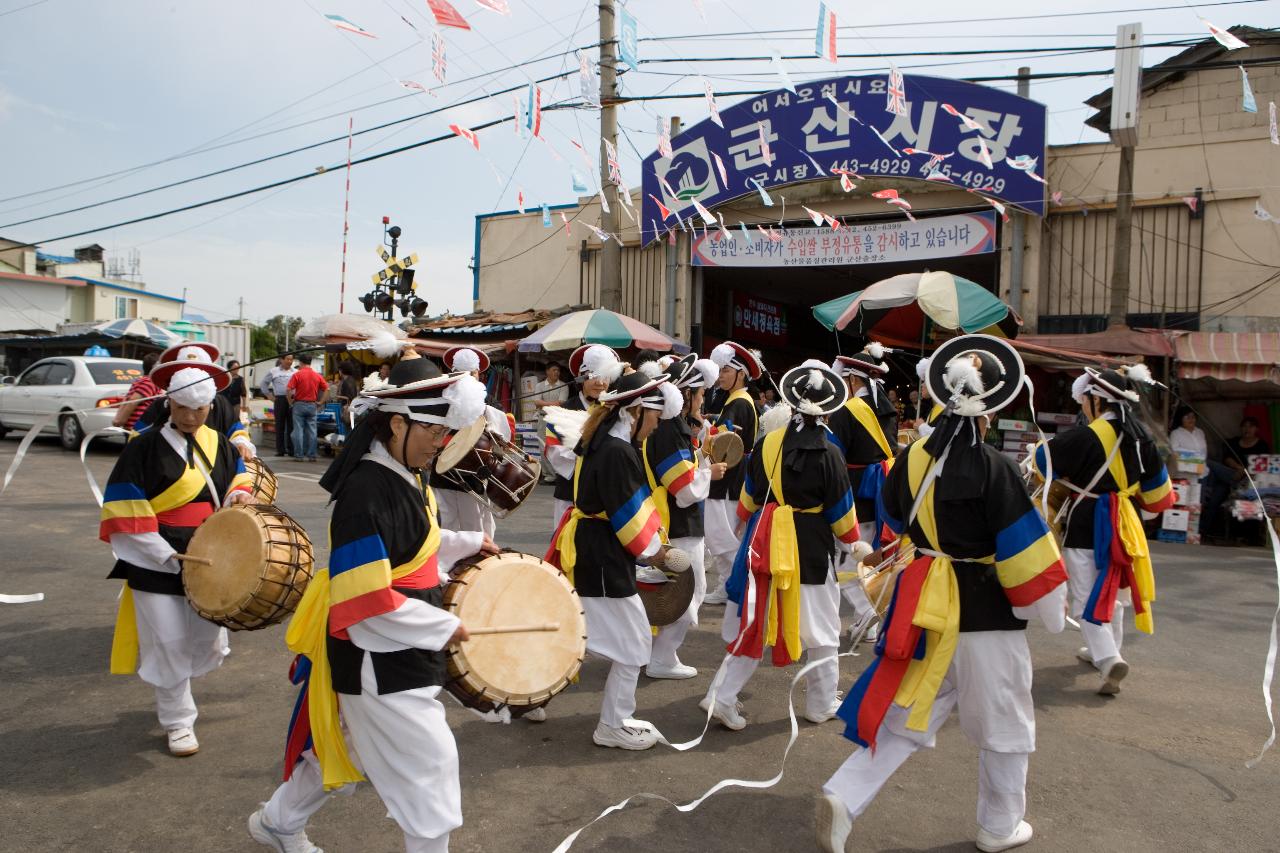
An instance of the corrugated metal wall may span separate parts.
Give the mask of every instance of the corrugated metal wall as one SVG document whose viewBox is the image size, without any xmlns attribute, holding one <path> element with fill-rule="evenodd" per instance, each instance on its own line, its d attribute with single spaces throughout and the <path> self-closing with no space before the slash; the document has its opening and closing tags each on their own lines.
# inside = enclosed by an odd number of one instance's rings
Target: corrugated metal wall
<svg viewBox="0 0 1280 853">
<path fill-rule="evenodd" d="M 1194 217 L 1185 203 L 1134 208 L 1129 310 L 1130 314 L 1198 314 L 1201 304 L 1201 248 L 1203 241 L 1203 217 Z M 1046 221 L 1047 276 L 1040 290 L 1041 319 L 1108 315 L 1110 303 L 1110 283 L 1114 252 L 1115 213 L 1110 210 L 1056 214 Z"/>
<path fill-rule="evenodd" d="M 624 246 L 622 252 L 623 295 L 621 312 L 657 328 L 661 328 L 666 273 L 665 244 L 657 243 L 643 250 L 637 246 Z M 598 248 L 588 248 L 582 254 L 579 301 L 599 306 L 599 270 L 600 252 Z"/>
</svg>

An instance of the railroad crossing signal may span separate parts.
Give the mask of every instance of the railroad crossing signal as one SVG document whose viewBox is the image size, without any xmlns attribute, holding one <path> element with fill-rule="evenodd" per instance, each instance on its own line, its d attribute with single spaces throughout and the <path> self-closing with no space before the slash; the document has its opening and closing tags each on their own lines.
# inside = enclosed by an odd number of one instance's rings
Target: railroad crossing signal
<svg viewBox="0 0 1280 853">
<path fill-rule="evenodd" d="M 371 277 L 374 285 L 379 285 L 404 272 L 406 268 L 413 266 L 419 259 L 417 252 L 401 259 L 392 257 L 380 246 L 377 251 L 387 265 Z"/>
</svg>

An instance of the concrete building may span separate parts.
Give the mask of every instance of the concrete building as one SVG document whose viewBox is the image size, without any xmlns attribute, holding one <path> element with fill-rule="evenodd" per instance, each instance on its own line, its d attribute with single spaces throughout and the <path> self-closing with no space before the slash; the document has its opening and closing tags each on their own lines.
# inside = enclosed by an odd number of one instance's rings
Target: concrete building
<svg viewBox="0 0 1280 853">
<path fill-rule="evenodd" d="M 180 321 L 183 315 L 184 299 L 147 290 L 145 283 L 108 277 L 103 248 L 96 244 L 76 249 L 74 256 L 53 255 L 16 241 L 0 239 L 0 332 L 9 331 L 28 333 L 51 332 L 63 323 L 93 323 L 122 318 L 140 318 L 163 323 Z"/>
<path fill-rule="evenodd" d="M 781 365 L 833 349 L 832 335 L 813 320 L 810 307 L 898 273 L 943 269 L 980 283 L 1019 308 L 1027 332 L 1091 332 L 1106 327 L 1119 150 L 1109 143 L 1037 147 L 1036 105 L 981 86 L 907 76 L 909 113 L 892 121 L 879 141 L 839 144 L 839 134 L 849 134 L 844 112 L 825 111 L 816 90 L 809 96 L 812 112 L 795 143 L 774 135 L 773 156 L 828 161 L 858 174 L 850 192 L 828 171 L 758 167 L 759 144 L 717 142 L 718 161 L 742 187 L 726 201 L 702 189 L 717 178 L 683 172 L 657 193 L 683 222 L 702 224 L 687 198 L 715 198 L 705 206 L 734 239 L 728 244 L 718 225 L 694 236 L 651 211 L 647 186 L 631 193 L 633 216 L 623 215 L 623 311 L 704 350 L 728 336 L 776 353 Z M 1233 28 L 1252 47 L 1228 53 L 1212 38 L 1146 71 L 1142 82 L 1140 139 L 1136 159 L 1134 231 L 1129 326 L 1235 331 L 1280 329 L 1280 225 L 1256 217 L 1255 207 L 1280 212 L 1280 183 L 1268 127 L 1268 103 L 1280 99 L 1280 40 L 1276 31 Z M 599 239 L 581 224 L 599 222 L 599 196 L 540 212 L 484 214 L 476 218 L 474 297 L 477 310 L 510 311 L 581 302 L 598 304 Z M 733 111 L 754 113 L 750 126 L 728 131 L 702 124 L 674 137 L 675 159 L 645 158 L 646 175 L 656 167 L 672 171 L 686 150 L 706 140 L 753 138 L 775 107 L 814 89 L 877 95 L 875 78 L 842 78 L 802 87 L 795 97 L 781 89 L 720 111 L 728 125 Z M 1048 188 L 1017 189 L 1001 160 L 1022 155 L 1043 162 Z M 1025 223 L 1020 294 L 1011 294 L 1014 230 L 984 195 L 1000 200 Z M 769 262 L 770 242 L 760 235 L 808 232 L 808 257 Z M 939 108 L 949 86 L 960 92 L 981 129 L 956 132 Z M 918 154 L 955 151 L 936 165 L 950 180 L 922 180 L 921 158 L 907 159 L 907 145 Z M 887 230 L 915 243 L 911 252 L 882 251 L 874 236 Z M 906 226 L 903 213 L 871 193 L 893 190 L 909 201 L 916 223 Z M 1093 127 L 1107 129 L 1110 91 L 1091 98 Z M 1243 112 L 1240 64 L 1245 67 L 1259 111 Z M 842 230 L 811 228 L 807 209 L 839 220 Z M 994 169 L 973 168 L 984 145 L 994 161 Z M 850 233 L 862 239 L 863 254 L 849 248 Z M 874 110 L 884 110 L 883 88 Z"/>
</svg>

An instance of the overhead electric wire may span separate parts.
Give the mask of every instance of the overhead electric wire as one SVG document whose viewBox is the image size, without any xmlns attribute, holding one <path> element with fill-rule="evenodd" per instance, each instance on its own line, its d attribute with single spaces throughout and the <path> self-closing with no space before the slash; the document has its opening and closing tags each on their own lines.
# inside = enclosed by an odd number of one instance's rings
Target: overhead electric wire
<svg viewBox="0 0 1280 853">
<path fill-rule="evenodd" d="M 903 22 L 836 26 L 838 30 L 860 30 L 937 25 L 948 25 L 972 23 L 985 23 L 1083 17 L 1158 11 L 1183 10 L 1187 8 L 1186 4 L 1168 5 L 1129 8 L 1003 16 L 926 21 L 910 20 Z M 779 35 L 798 33 L 808 34 L 812 37 L 813 27 L 789 28 L 664 36 L 641 37 L 638 41 L 676 41 L 715 36 L 746 36 Z M 1199 2 L 1196 7 L 1249 5 L 1264 2 L 1269 0 L 1218 0 L 1218 2 Z"/>
<path fill-rule="evenodd" d="M 1053 52 L 1069 55 L 1076 53 L 1101 52 L 1147 48 L 1188 47 L 1203 42 L 1202 37 L 1160 42 L 1149 42 L 1142 45 L 1119 47 L 1115 44 L 1072 46 L 1049 46 L 1014 48 L 997 48 L 954 50 L 859 53 L 837 53 L 837 59 L 888 58 L 922 56 L 979 56 L 997 54 L 1029 54 Z M 723 62 L 773 61 L 773 55 L 748 55 L 744 56 L 708 56 L 641 59 L 639 64 L 686 62 L 690 63 Z M 792 61 L 799 60 L 827 61 L 811 52 L 802 54 L 781 55 L 781 59 Z"/>
<path fill-rule="evenodd" d="M 112 172 L 21 194 L 0 198 L 0 203 L 28 198 L 33 196 L 133 173 L 140 170 L 236 145 L 339 117 L 345 116 L 399 101 L 419 97 L 413 93 L 406 93 L 279 128 L 213 145 L 208 144 L 174 155 Z M 442 89 L 463 84 L 527 66 L 556 59 L 579 50 L 590 49 L 598 45 L 592 43 L 581 47 L 539 56 L 529 60 L 468 77 L 448 81 L 435 88 Z M 281 108 L 275 112 L 280 112 L 331 88 L 331 85 Z M 375 66 L 371 64 L 332 85 L 338 85 L 364 73 Z M 259 119 L 219 137 L 214 141 L 263 121 Z M 420 45 L 415 42 L 392 56 L 397 56 Z M 403 120 L 425 116 L 430 113 L 422 113 Z M 465 101 L 454 105 L 464 105 L 474 101 Z M 379 129 L 387 125 L 382 125 L 372 129 Z M 340 138 L 345 141 L 345 134 Z"/>
</svg>

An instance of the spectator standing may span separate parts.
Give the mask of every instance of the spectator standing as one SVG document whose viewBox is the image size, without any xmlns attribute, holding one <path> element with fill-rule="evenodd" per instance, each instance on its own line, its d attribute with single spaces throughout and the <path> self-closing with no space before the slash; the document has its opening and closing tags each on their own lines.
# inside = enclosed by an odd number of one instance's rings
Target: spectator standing
<svg viewBox="0 0 1280 853">
<path fill-rule="evenodd" d="M 164 393 L 150 378 L 150 373 L 158 358 L 157 353 L 147 353 L 142 360 L 142 376 L 132 382 L 125 396 L 125 401 L 119 408 L 113 420 L 113 425 L 133 430 L 137 422 L 152 404 L 155 397 Z"/>
<path fill-rule="evenodd" d="M 247 394 L 245 381 L 240 373 L 241 363 L 233 358 L 226 367 L 229 375 L 229 385 L 219 393 L 229 401 L 238 414 L 244 407 Z"/>
<path fill-rule="evenodd" d="M 315 462 L 317 458 L 317 413 L 318 407 L 329 387 L 324 377 L 311 368 L 311 355 L 304 353 L 298 357 L 299 367 L 288 381 L 286 389 L 293 421 L 293 454 L 295 459 Z"/>
<path fill-rule="evenodd" d="M 545 460 L 545 408 L 562 406 L 569 397 L 569 384 L 562 379 L 562 367 L 557 363 L 553 362 L 546 365 L 545 378 L 535 384 L 532 402 L 538 409 L 538 433 L 542 441 Z M 544 461 L 542 482 L 554 482 L 555 475 L 550 465 Z"/>
<path fill-rule="evenodd" d="M 1217 532 L 1221 508 L 1229 496 L 1235 482 L 1243 476 L 1243 466 L 1237 471 L 1219 462 L 1208 458 L 1207 443 L 1204 431 L 1198 426 L 1196 413 L 1188 407 L 1181 407 L 1175 415 L 1176 427 L 1169 433 L 1169 441 L 1173 452 L 1188 452 L 1205 459 L 1205 472 L 1198 477 L 1202 488 L 1201 502 L 1202 506 L 1200 532 L 1205 535 Z M 1178 473 L 1184 477 L 1196 477 L 1195 473 L 1183 469 L 1179 463 Z"/>
<path fill-rule="evenodd" d="M 1257 420 L 1251 417 L 1245 417 L 1241 422 L 1240 426 L 1241 436 L 1227 441 L 1224 456 L 1224 464 L 1238 472 L 1237 479 L 1247 470 L 1248 456 L 1271 454 L 1270 444 L 1259 436 L 1259 426 Z"/>
<path fill-rule="evenodd" d="M 286 355 L 277 360 L 276 365 L 266 373 L 260 385 L 260 390 L 266 398 L 273 401 L 273 409 L 275 425 L 276 456 L 293 455 L 292 427 L 291 412 L 287 392 L 288 383 L 296 371 L 292 355 Z"/>
</svg>

